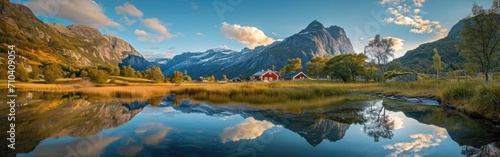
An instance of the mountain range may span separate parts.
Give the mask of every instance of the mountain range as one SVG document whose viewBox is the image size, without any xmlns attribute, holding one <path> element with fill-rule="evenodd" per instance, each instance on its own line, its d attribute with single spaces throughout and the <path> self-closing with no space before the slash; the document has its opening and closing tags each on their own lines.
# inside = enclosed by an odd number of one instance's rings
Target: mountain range
<svg viewBox="0 0 500 157">
<path fill-rule="evenodd" d="M 231 77 L 235 77 L 240 75 L 249 76 L 256 72 L 263 70 L 278 70 L 287 64 L 288 59 L 299 58 L 302 60 L 302 66 L 307 67 L 307 62 L 314 57 L 331 57 L 342 54 L 355 53 L 351 42 L 343 28 L 336 26 L 331 26 L 326 28 L 319 22 L 315 20 L 309 24 L 306 28 L 295 34 L 281 41 L 277 41 L 267 46 L 260 46 L 253 49 L 246 48 L 240 51 L 236 51 L 227 49 L 211 49 L 204 52 L 187 52 L 176 56 L 169 60 L 146 65 L 142 57 L 132 56 L 123 60 L 123 65 L 130 65 L 136 69 L 143 69 L 149 66 L 156 65 L 160 67 L 166 76 L 170 76 L 175 71 L 187 71 L 190 76 L 194 78 L 213 75 L 217 78 L 222 78 L 222 74 Z M 307 72 L 307 68 L 303 68 L 303 71 Z"/>
<path fill-rule="evenodd" d="M 160 58 L 153 62 L 147 61 L 132 45 L 121 39 L 110 35 L 104 35 L 97 29 L 89 26 L 77 25 L 66 26 L 59 24 L 44 22 L 37 18 L 29 8 L 21 4 L 11 3 L 7 0 L 0 0 L 0 44 L 7 45 L 16 45 L 16 52 L 22 56 L 20 61 L 29 69 L 33 64 L 38 66 L 53 63 L 61 64 L 65 69 L 79 69 L 86 66 L 113 65 L 130 65 L 137 70 L 145 70 L 153 66 L 160 66 L 165 76 L 170 76 L 175 71 L 186 71 L 191 77 L 195 79 L 201 76 L 214 76 L 219 79 L 226 75 L 231 78 L 242 75 L 246 77 L 256 72 L 269 69 L 277 71 L 287 64 L 288 59 L 298 58 L 302 60 L 303 71 L 307 72 L 307 62 L 314 57 L 331 57 L 342 54 L 355 53 L 351 42 L 343 28 L 336 26 L 326 27 L 316 20 L 312 22 L 305 28 L 299 32 L 281 41 L 277 41 L 269 45 L 257 47 L 253 49 L 245 48 L 239 51 L 227 49 L 211 49 L 204 52 L 185 52 L 170 59 Z M 431 73 L 432 57 L 434 53 L 432 49 L 437 48 L 443 61 L 450 69 L 462 69 L 465 61 L 454 46 L 461 41 L 460 32 L 463 28 L 461 20 L 451 30 L 445 38 L 432 42 L 423 44 L 413 50 L 408 51 L 403 57 L 394 60 L 402 63 L 406 70 Z M 4 45 L 0 49 L 3 53 L 7 51 Z M 0 54 L 0 59 L 5 58 L 4 54 Z"/>
<path fill-rule="evenodd" d="M 434 53 L 433 49 L 436 48 L 438 51 L 442 61 L 448 66 L 447 69 L 449 70 L 454 69 L 452 70 L 462 69 L 465 62 L 465 59 L 459 55 L 459 50 L 455 48 L 455 45 L 460 43 L 462 40 L 460 33 L 463 29 L 463 20 L 455 24 L 450 31 L 447 36 L 443 38 L 433 42 L 425 43 L 419 46 L 415 49 L 409 51 L 403 56 L 394 60 L 395 61 L 399 61 L 403 65 L 406 70 L 414 70 L 418 72 L 430 73 L 434 73 L 431 67 L 433 63 L 433 59 Z"/>
<path fill-rule="evenodd" d="M 60 24 L 50 23 L 46 23 L 37 18 L 29 8 L 21 4 L 10 3 L 8 0 L 0 0 L 0 44 L 15 45 L 17 54 L 21 56 L 25 67 L 29 68 L 33 65 L 41 65 L 53 63 L 59 64 L 67 68 L 79 68 L 87 66 L 118 64 L 125 57 L 131 55 L 142 57 L 142 55 L 131 45 L 124 40 L 110 35 L 104 35 L 97 29 L 89 26 L 79 25 L 75 25 L 65 26 Z M 1 46 L 0 51 L 7 52 L 6 46 Z"/>
</svg>

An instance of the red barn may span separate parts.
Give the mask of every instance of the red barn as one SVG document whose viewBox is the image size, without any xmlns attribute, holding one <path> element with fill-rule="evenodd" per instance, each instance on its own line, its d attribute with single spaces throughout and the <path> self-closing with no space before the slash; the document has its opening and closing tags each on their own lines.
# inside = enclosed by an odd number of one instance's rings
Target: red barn
<svg viewBox="0 0 500 157">
<path fill-rule="evenodd" d="M 302 72 L 294 72 L 286 74 L 282 77 L 285 80 L 291 80 L 304 79 L 308 78 L 307 75 L 306 75 Z"/>
<path fill-rule="evenodd" d="M 268 82 L 274 81 L 278 81 L 279 75 L 272 71 L 268 70 L 269 71 L 261 71 L 256 73 L 251 76 L 251 80 L 254 81 L 270 81 Z"/>
</svg>

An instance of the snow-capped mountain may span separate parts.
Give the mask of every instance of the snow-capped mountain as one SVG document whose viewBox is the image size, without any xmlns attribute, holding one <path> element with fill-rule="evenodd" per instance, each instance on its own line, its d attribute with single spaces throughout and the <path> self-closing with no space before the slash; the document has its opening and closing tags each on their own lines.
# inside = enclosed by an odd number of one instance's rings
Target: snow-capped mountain
<svg viewBox="0 0 500 157">
<path fill-rule="evenodd" d="M 171 76 L 174 71 L 187 71 L 192 78 L 197 78 L 201 76 L 209 76 L 213 75 L 220 80 L 224 74 L 231 78 L 241 75 L 245 76 L 249 76 L 258 71 L 269 69 L 279 70 L 287 64 L 288 59 L 295 58 L 301 58 L 304 69 L 302 71 L 307 72 L 306 64 L 311 59 L 319 56 L 326 57 L 330 57 L 342 54 L 354 53 L 353 47 L 343 28 L 336 26 L 331 26 L 326 28 L 319 22 L 315 20 L 304 29 L 298 33 L 286 38 L 282 41 L 278 41 L 266 46 L 260 46 L 253 49 L 246 48 L 240 51 L 224 49 L 211 49 L 204 52 L 188 52 L 175 56 L 163 64 L 157 64 L 162 70 L 165 76 Z M 141 67 L 142 66 L 130 64 L 134 67 L 136 66 Z"/>
</svg>

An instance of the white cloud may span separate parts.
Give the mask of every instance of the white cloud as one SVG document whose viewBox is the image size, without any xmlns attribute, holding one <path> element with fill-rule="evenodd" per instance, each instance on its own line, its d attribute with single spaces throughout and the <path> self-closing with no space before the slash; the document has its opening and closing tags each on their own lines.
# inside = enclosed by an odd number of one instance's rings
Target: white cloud
<svg viewBox="0 0 500 157">
<path fill-rule="evenodd" d="M 225 22 L 223 22 L 220 31 L 224 34 L 226 38 L 230 39 L 235 40 L 247 46 L 252 49 L 258 46 L 264 45 L 268 45 L 274 42 L 276 40 L 274 39 L 269 37 L 262 31 L 255 27 L 245 26 L 241 26 L 238 24 L 229 24 Z"/>
<path fill-rule="evenodd" d="M 248 118 L 243 122 L 239 124 L 234 127 L 226 127 L 220 137 L 223 143 L 227 142 L 228 141 L 238 141 L 242 139 L 254 139 L 262 135 L 264 131 L 275 126 L 271 123 L 267 121 L 260 121 L 256 120 L 252 117 Z"/>
<path fill-rule="evenodd" d="M 172 55 L 168 54 L 170 52 L 153 52 L 147 51 L 145 52 L 141 52 L 141 53 L 145 59 L 149 60 L 153 61 L 152 60 L 160 58 L 172 58 Z"/>
<path fill-rule="evenodd" d="M 396 51 L 401 50 L 403 49 L 404 43 L 405 40 L 399 38 L 391 37 L 383 37 L 386 39 L 392 39 L 392 40 L 394 43 L 394 47 L 393 47 Z"/>
<path fill-rule="evenodd" d="M 383 5 L 387 4 L 392 5 L 398 5 L 404 2 L 406 2 L 406 0 L 383 0 L 380 2 L 379 3 Z"/>
<path fill-rule="evenodd" d="M 128 2 L 126 2 L 122 5 L 124 6 L 119 6 L 115 7 L 115 9 L 116 13 L 121 15 L 123 14 L 127 14 L 132 16 L 139 17 L 139 18 L 143 16 L 143 13 L 139 10 L 133 5 Z"/>
<path fill-rule="evenodd" d="M 425 0 L 413 0 L 414 5 L 413 3 L 413 5 L 417 7 L 423 7 L 423 4 L 427 1 Z"/>
<path fill-rule="evenodd" d="M 104 14 L 103 8 L 92 0 L 74 0 L 70 1 L 64 0 L 29 0 L 26 4 L 32 11 L 39 15 L 47 17 L 57 17 L 67 19 L 75 23 L 101 27 L 103 26 L 120 27 L 119 23 L 115 22 Z"/>
<path fill-rule="evenodd" d="M 156 18 L 149 18 L 145 19 L 142 19 L 141 22 L 143 26 L 145 26 L 150 29 L 155 31 L 160 34 L 147 34 L 149 35 L 139 37 L 140 42 L 141 41 L 154 42 L 160 42 L 168 38 L 174 38 L 175 36 L 176 35 L 172 35 L 164 25 Z"/>
<path fill-rule="evenodd" d="M 204 36 L 204 34 L 200 32 L 197 32 L 196 35 L 200 36 Z"/>
<path fill-rule="evenodd" d="M 448 29 L 442 26 L 439 21 L 432 21 L 428 19 L 424 19 L 422 16 L 418 15 L 423 12 L 422 8 L 426 0 L 412 0 L 412 6 L 408 4 L 407 0 L 383 0 L 379 3 L 383 5 L 388 4 L 390 7 L 386 10 L 393 16 L 384 19 L 385 22 L 389 23 L 393 23 L 397 25 L 403 25 L 412 26 L 410 32 L 418 34 L 433 33 L 437 34 L 439 38 L 446 36 Z M 413 7 L 411 6 L 418 7 L 415 9 L 411 8 Z"/>
<path fill-rule="evenodd" d="M 191 5 L 193 9 L 198 9 L 199 7 L 196 3 L 192 2 Z"/>
<path fill-rule="evenodd" d="M 142 36 L 148 36 L 148 33 L 146 31 L 142 30 L 136 29 L 134 33 L 137 35 Z"/>
<path fill-rule="evenodd" d="M 396 51 L 404 49 L 404 42 L 405 40 L 399 38 L 393 37 L 382 37 L 383 40 L 390 39 L 393 41 L 394 45 L 393 47 Z M 375 39 L 373 38 L 368 39 L 371 41 L 372 41 Z"/>
</svg>

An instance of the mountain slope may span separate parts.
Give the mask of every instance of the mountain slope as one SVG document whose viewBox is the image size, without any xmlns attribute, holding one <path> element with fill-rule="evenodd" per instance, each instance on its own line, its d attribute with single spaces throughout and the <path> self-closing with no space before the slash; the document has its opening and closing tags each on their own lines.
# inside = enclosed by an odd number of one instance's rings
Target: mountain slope
<svg viewBox="0 0 500 157">
<path fill-rule="evenodd" d="M 55 63 L 76 68 L 86 66 L 114 64 L 120 63 L 121 59 L 129 55 L 143 56 L 125 41 L 116 37 L 107 35 L 102 35 L 97 29 L 87 26 L 76 25 L 66 26 L 58 24 L 46 23 L 37 18 L 29 8 L 20 4 L 13 4 L 6 0 L 0 0 L 0 37 L 1 35 L 0 44 L 5 45 L 16 45 L 16 52 L 25 58 L 29 64 L 36 65 Z M 4 52 L 7 51 L 3 45 L 0 49 Z"/>
<path fill-rule="evenodd" d="M 342 54 L 354 53 L 353 47 L 344 30 L 337 26 L 333 26 L 326 28 L 318 21 L 313 21 L 304 29 L 298 33 L 287 38 L 282 41 L 278 41 L 268 46 L 260 46 L 253 49 L 246 48 L 238 52 L 230 50 L 219 49 L 211 50 L 204 52 L 189 52 L 178 55 L 173 58 L 166 63 L 160 66 L 165 76 L 171 76 L 174 70 L 181 71 L 186 70 L 192 78 L 197 78 L 201 76 L 208 76 L 213 75 L 220 80 L 224 74 L 229 77 L 233 77 L 241 75 L 245 76 L 249 76 L 258 71 L 269 69 L 279 70 L 287 64 L 288 59 L 295 58 L 302 58 L 303 71 L 307 71 L 306 64 L 311 59 L 319 56 L 326 57 L 330 57 Z"/>
<path fill-rule="evenodd" d="M 455 49 L 455 45 L 461 43 L 461 38 L 460 33 L 463 28 L 462 20 L 453 26 L 448 35 L 444 38 L 436 41 L 423 44 L 413 50 L 408 51 L 404 56 L 394 60 L 402 63 L 405 69 L 411 69 L 417 71 L 417 72 L 432 73 L 434 72 L 431 67 L 433 63 L 433 58 L 434 53 L 433 49 L 437 48 L 443 62 L 453 69 L 457 69 L 462 68 L 464 63 L 465 63 L 465 59 L 459 55 L 459 50 Z"/>
</svg>

